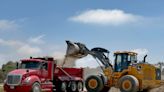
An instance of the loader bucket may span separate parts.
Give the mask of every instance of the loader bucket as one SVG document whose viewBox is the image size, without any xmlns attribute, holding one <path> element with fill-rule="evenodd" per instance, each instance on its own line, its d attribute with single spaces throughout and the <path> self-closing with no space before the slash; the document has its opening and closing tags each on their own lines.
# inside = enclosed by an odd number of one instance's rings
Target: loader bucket
<svg viewBox="0 0 164 92">
<path fill-rule="evenodd" d="M 71 57 L 78 58 L 82 58 L 88 55 L 88 51 L 89 51 L 84 44 L 80 43 L 70 42 L 72 41 L 66 41 L 67 45 L 66 57 Z"/>
</svg>

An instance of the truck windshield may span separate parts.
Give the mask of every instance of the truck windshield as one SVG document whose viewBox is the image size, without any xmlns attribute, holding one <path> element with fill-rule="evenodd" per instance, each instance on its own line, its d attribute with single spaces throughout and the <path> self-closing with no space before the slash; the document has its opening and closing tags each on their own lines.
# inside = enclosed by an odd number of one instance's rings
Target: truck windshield
<svg viewBox="0 0 164 92">
<path fill-rule="evenodd" d="M 40 62 L 35 62 L 29 61 L 31 62 L 22 62 L 20 68 L 23 69 L 39 69 L 40 67 Z"/>
</svg>

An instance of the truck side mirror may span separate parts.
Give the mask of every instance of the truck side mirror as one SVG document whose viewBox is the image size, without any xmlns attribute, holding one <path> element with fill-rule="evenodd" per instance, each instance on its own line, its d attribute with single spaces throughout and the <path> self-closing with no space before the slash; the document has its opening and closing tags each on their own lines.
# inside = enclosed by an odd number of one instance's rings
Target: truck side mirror
<svg viewBox="0 0 164 92">
<path fill-rule="evenodd" d="M 20 63 L 16 62 L 16 69 L 19 69 L 19 64 Z"/>
</svg>

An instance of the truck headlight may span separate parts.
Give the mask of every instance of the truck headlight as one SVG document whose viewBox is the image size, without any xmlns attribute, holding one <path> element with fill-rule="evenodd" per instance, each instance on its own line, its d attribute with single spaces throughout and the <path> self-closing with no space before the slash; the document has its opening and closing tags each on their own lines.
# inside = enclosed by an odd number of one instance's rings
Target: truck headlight
<svg viewBox="0 0 164 92">
<path fill-rule="evenodd" d="M 31 79 L 32 78 L 29 77 L 25 78 L 22 84 L 29 84 Z"/>
<path fill-rule="evenodd" d="M 7 80 L 6 78 L 4 81 L 4 85 L 7 81 Z"/>
</svg>

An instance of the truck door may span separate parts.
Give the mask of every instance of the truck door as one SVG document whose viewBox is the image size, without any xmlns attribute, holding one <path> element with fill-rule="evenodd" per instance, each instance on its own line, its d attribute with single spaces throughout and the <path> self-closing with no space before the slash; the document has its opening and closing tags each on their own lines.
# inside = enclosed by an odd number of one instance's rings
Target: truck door
<svg viewBox="0 0 164 92">
<path fill-rule="evenodd" d="M 41 73 L 41 77 L 42 79 L 41 80 L 42 82 L 47 80 L 48 74 L 48 66 L 47 62 L 45 62 L 42 64 Z"/>
</svg>

